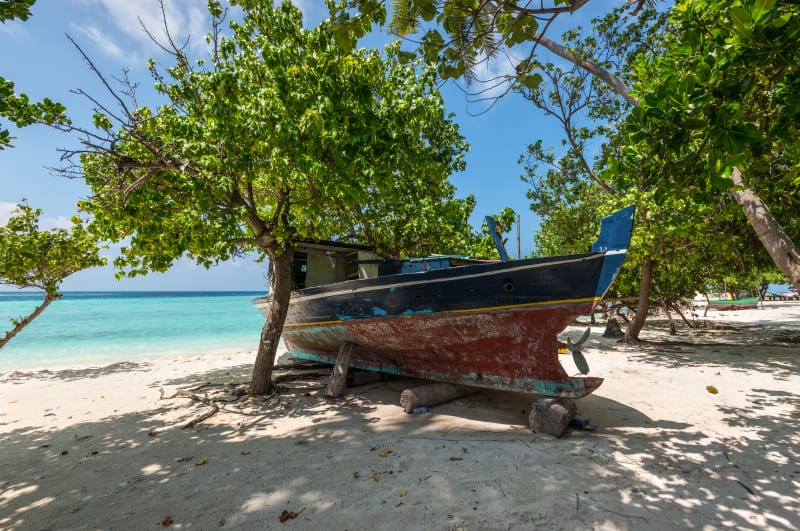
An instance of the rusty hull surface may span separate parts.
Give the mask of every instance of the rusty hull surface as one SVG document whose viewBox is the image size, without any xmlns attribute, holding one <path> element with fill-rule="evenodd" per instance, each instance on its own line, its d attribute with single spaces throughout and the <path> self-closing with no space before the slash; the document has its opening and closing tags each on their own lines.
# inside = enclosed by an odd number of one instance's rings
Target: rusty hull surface
<svg viewBox="0 0 800 531">
<path fill-rule="evenodd" d="M 579 398 L 593 392 L 604 380 L 596 377 L 569 377 L 558 360 L 557 336 L 575 316 L 590 313 L 596 300 L 585 300 L 492 311 L 454 312 L 375 319 L 358 319 L 285 328 L 283 338 L 291 355 L 298 358 L 334 364 L 343 341 L 355 343 L 352 367 L 438 381 L 497 389 L 534 393 L 538 395 Z"/>
</svg>

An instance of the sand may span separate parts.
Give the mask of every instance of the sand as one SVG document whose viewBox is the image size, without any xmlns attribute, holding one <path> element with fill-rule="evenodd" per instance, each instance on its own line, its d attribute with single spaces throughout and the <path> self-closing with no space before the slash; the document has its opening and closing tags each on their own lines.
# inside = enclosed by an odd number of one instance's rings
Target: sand
<svg viewBox="0 0 800 531">
<path fill-rule="evenodd" d="M 561 439 L 531 432 L 527 425 L 532 396 L 490 390 L 433 408 L 429 414 L 406 415 L 399 404 L 400 392 L 421 382 L 399 379 L 351 388 L 336 402 L 321 396 L 326 375 L 313 370 L 302 379 L 281 382 L 279 394 L 267 400 L 244 397 L 192 428 L 182 428 L 211 407 L 185 397 L 163 398 L 204 384 L 248 381 L 253 352 L 40 371 L 0 373 L 0 529 L 329 529 L 333 530 L 484 529 L 796 529 L 800 518 L 800 303 L 769 303 L 765 309 L 709 313 L 705 327 L 669 336 L 665 321 L 652 321 L 642 335 L 644 344 L 626 345 L 601 337 L 603 326 L 596 325 L 584 351 L 593 374 L 607 379 L 594 394 L 578 401 L 579 416 L 589 419 L 594 431 L 571 429 Z M 206 386 L 192 393 L 219 398 L 220 386 Z M 568 372 L 577 372 L 569 356 L 560 357 Z M 575 326 L 566 332 L 576 339 L 584 328 Z"/>
</svg>

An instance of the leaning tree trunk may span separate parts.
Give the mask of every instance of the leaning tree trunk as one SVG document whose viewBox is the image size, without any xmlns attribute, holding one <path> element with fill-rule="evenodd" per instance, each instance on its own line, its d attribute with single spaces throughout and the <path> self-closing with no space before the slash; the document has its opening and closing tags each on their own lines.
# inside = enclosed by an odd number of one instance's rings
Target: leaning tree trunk
<svg viewBox="0 0 800 531">
<path fill-rule="evenodd" d="M 795 246 L 785 233 L 766 205 L 755 192 L 745 186 L 739 168 L 734 168 L 731 177 L 735 187 L 730 193 L 740 206 L 749 222 L 755 231 L 758 237 L 777 266 L 790 281 L 793 286 L 800 290 L 800 254 Z"/>
<path fill-rule="evenodd" d="M 268 317 L 262 329 L 258 352 L 254 365 L 250 388 L 251 394 L 262 395 L 270 392 L 272 385 L 271 377 L 276 353 L 288 309 L 291 292 L 291 274 L 292 252 L 285 252 L 279 255 L 271 253 L 269 257 L 272 270 L 272 280 L 270 288 L 270 304 Z"/>
<path fill-rule="evenodd" d="M 5 334 L 5 335 L 0 341 L 0 350 L 14 337 L 20 332 L 46 309 L 52 302 L 60 297 L 59 295 L 51 295 L 45 291 L 45 297 L 43 303 L 38 307 L 29 315 L 20 321 L 16 322 L 15 327 Z"/>
<path fill-rule="evenodd" d="M 649 255 L 644 257 L 641 267 L 640 289 L 638 305 L 635 317 L 626 330 L 624 341 L 635 341 L 639 339 L 639 335 L 646 321 L 649 308 L 650 288 L 652 273 L 652 260 Z"/>
</svg>

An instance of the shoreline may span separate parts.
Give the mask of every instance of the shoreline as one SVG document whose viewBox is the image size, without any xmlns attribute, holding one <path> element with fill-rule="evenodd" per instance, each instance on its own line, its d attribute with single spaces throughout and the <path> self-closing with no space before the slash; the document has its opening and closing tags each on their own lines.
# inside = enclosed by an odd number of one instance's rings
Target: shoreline
<svg viewBox="0 0 800 531">
<path fill-rule="evenodd" d="M 157 529 L 521 529 L 626 529 L 687 527 L 757 529 L 790 529 L 800 518 L 800 353 L 800 305 L 781 305 L 775 310 L 769 302 L 764 310 L 709 311 L 706 327 L 670 336 L 665 318 L 647 325 L 641 345 L 624 345 L 601 336 L 604 327 L 596 323 L 584 349 L 592 374 L 606 379 L 597 391 L 578 402 L 579 416 L 588 418 L 595 431 L 571 430 L 561 439 L 531 432 L 526 423 L 532 395 L 488 390 L 438 407 L 423 415 L 406 415 L 398 403 L 401 391 L 421 382 L 400 378 L 350 389 L 336 402 L 322 396 L 327 371 L 311 370 L 304 377 L 281 381 L 277 396 L 248 398 L 224 404 L 216 414 L 191 428 L 181 428 L 209 410 L 208 404 L 172 395 L 179 389 L 214 398 L 225 383 L 249 381 L 254 351 L 142 361 L 14 373 L 0 372 L 0 529 Z M 570 356 L 558 357 L 570 375 L 576 370 Z M 568 336 L 579 335 L 587 325 L 569 327 Z"/>
</svg>

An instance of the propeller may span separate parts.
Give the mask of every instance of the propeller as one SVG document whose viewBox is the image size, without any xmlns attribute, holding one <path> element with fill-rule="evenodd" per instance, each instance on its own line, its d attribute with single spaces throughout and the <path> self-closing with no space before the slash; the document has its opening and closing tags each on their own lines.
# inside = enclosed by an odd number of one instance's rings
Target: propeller
<svg viewBox="0 0 800 531">
<path fill-rule="evenodd" d="M 567 349 L 572 352 L 574 362 L 581 373 L 582 374 L 587 374 L 589 370 L 588 364 L 584 356 L 581 351 L 581 347 L 588 338 L 591 332 L 591 328 L 588 327 L 578 341 L 573 343 L 570 337 L 567 338 Z"/>
</svg>

